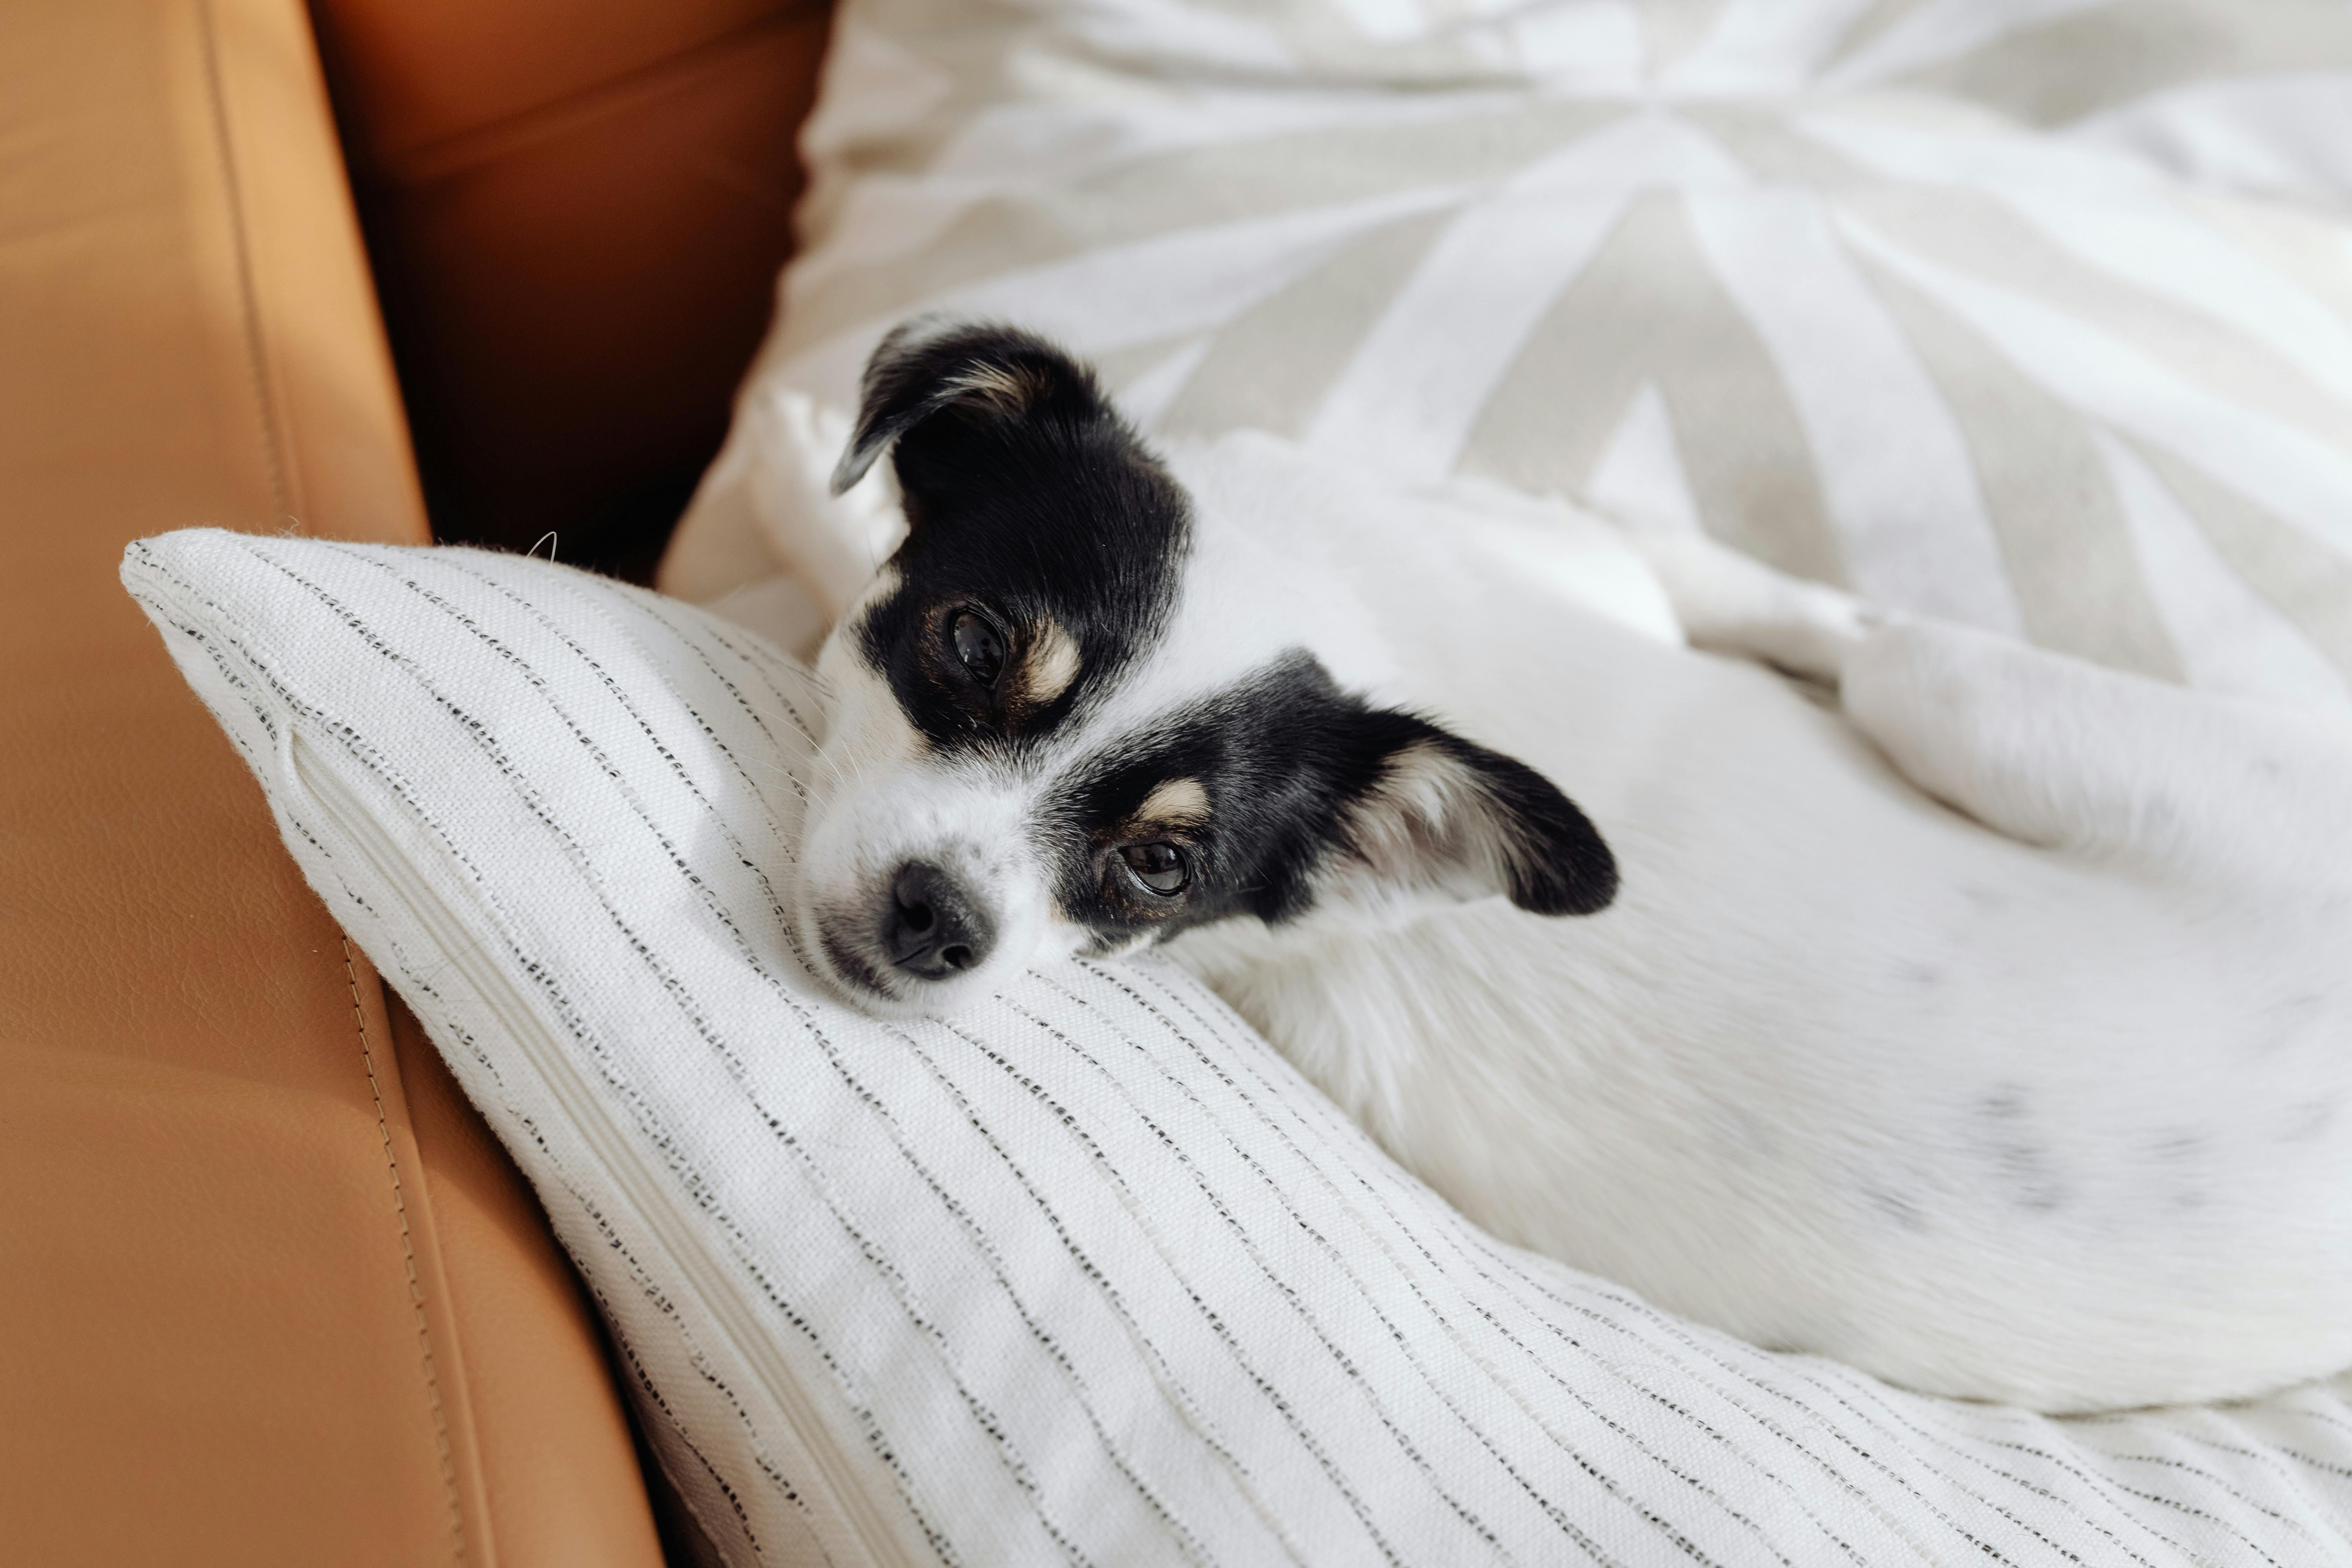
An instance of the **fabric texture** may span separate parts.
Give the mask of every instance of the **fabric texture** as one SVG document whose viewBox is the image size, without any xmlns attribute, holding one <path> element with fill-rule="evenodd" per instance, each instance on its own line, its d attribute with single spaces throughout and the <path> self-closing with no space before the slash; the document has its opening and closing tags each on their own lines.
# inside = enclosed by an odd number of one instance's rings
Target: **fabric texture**
<svg viewBox="0 0 2352 1568">
<path fill-rule="evenodd" d="M 1407 1175 L 1211 994 L 1160 963 L 1084 963 L 1027 976 L 961 1022 L 876 1022 L 812 992 L 782 914 L 813 746 L 811 677 L 752 636 L 692 606 L 529 558 L 189 531 L 132 545 L 122 572 L 188 679 L 247 757 L 307 879 L 408 1002 L 534 1184 L 610 1322 L 653 1440 L 723 1562 L 996 1564 L 1941 1563 L 2352 1563 L 2352 1378 L 2238 1406 L 2063 1420 L 1908 1394 L 1824 1361 L 1759 1352 L 1483 1235 Z"/>
<path fill-rule="evenodd" d="M 845 0 L 818 110 L 803 135 L 814 180 L 777 326 L 741 401 L 736 432 L 673 544 L 663 583 L 700 602 L 761 574 L 803 570 L 831 518 L 764 474 L 779 396 L 850 408 L 860 362 L 888 325 L 925 310 L 1009 318 L 1097 360 L 1147 428 L 1173 437 L 1256 426 L 1414 481 L 1470 475 L 1708 532 L 1791 573 L 2199 689 L 2343 701 L 2352 683 L 2352 10 L 2299 0 L 1292 0 L 1240 7 L 1207 0 L 1103 0 L 1057 6 L 940 0 Z"/>
</svg>

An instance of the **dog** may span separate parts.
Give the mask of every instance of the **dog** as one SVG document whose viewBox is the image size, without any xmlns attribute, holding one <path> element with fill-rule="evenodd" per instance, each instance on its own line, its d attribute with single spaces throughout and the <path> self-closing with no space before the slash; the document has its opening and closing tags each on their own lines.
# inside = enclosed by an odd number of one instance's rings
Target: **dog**
<svg viewBox="0 0 2352 1568">
<path fill-rule="evenodd" d="M 949 1015 L 1032 965 L 1160 946 L 1217 989 L 1404 1164 L 1486 1228 L 1767 1348 L 1822 1353 L 1910 1388 L 2062 1413 L 2249 1395 L 2352 1365 L 2352 726 L 2343 717 L 2208 699 L 1957 626 L 1889 616 L 1690 536 L 1622 533 L 1567 509 L 1464 491 L 1415 496 L 1258 435 L 1150 451 L 1080 363 L 1013 327 L 921 320 L 875 352 L 832 492 L 852 493 L 887 451 L 907 534 L 825 639 L 817 666 L 833 696 L 793 918 L 821 979 L 873 1012 Z"/>
</svg>

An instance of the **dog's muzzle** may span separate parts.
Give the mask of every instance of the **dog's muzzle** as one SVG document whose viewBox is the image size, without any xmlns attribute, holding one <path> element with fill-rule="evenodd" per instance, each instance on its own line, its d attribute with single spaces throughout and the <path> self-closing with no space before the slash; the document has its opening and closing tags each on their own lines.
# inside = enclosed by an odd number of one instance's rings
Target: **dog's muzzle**
<svg viewBox="0 0 2352 1568">
<path fill-rule="evenodd" d="M 894 873 L 877 914 L 877 941 L 895 969 L 922 982 L 951 980 L 980 966 L 987 958 L 996 941 L 996 921 L 987 907 L 968 887 L 944 868 L 925 861 L 909 861 Z"/>
</svg>

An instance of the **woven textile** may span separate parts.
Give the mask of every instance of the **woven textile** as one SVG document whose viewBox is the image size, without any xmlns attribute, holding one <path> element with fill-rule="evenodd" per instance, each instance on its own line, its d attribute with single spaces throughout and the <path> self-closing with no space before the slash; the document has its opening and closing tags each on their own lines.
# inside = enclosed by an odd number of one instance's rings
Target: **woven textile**
<svg viewBox="0 0 2352 1568">
<path fill-rule="evenodd" d="M 1469 0 L 1099 0 L 1054 6 L 943 0 L 847 0 L 806 150 L 814 179 L 777 331 L 746 391 L 736 437 L 682 529 L 664 580 L 698 600 L 813 554 L 790 485 L 763 484 L 768 404 L 787 390 L 847 408 L 862 358 L 888 324 L 923 309 L 1007 318 L 1098 360 L 1146 426 L 1172 436 L 1256 426 L 1415 481 L 1458 473 L 1699 527 L 1790 572 L 2200 689 L 2344 701 L 2352 670 L 2352 10 L 2299 0 L 1559 0 L 1505 5 Z"/>
<path fill-rule="evenodd" d="M 309 881 L 414 1009 L 535 1186 L 613 1327 L 651 1436 L 723 1561 L 734 1563 L 1654 1564 L 2314 1564 L 2352 1562 L 2352 1379 L 2236 1407 L 2064 1421 L 1910 1395 L 1826 1362 L 1761 1352 L 1484 1236 L 1400 1170 L 1213 996 L 1161 963 L 1079 964 L 1026 977 L 960 1022 L 875 1022 L 811 994 L 781 914 L 812 748 L 810 678 L 752 637 L 690 606 L 528 558 L 188 531 L 133 545 L 122 571 L 185 674 L 247 758 Z"/>
</svg>

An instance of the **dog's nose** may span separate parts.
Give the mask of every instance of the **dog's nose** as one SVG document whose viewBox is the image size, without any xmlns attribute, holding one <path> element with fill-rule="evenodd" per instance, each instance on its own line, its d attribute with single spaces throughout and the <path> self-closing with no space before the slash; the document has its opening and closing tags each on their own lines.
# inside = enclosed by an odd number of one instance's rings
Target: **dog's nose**
<svg viewBox="0 0 2352 1568">
<path fill-rule="evenodd" d="M 986 910 L 956 878 L 938 865 L 911 861 L 896 872 L 881 920 L 881 941 L 895 967 L 925 980 L 944 980 L 976 967 L 985 959 L 994 941 L 994 922 Z"/>
</svg>

